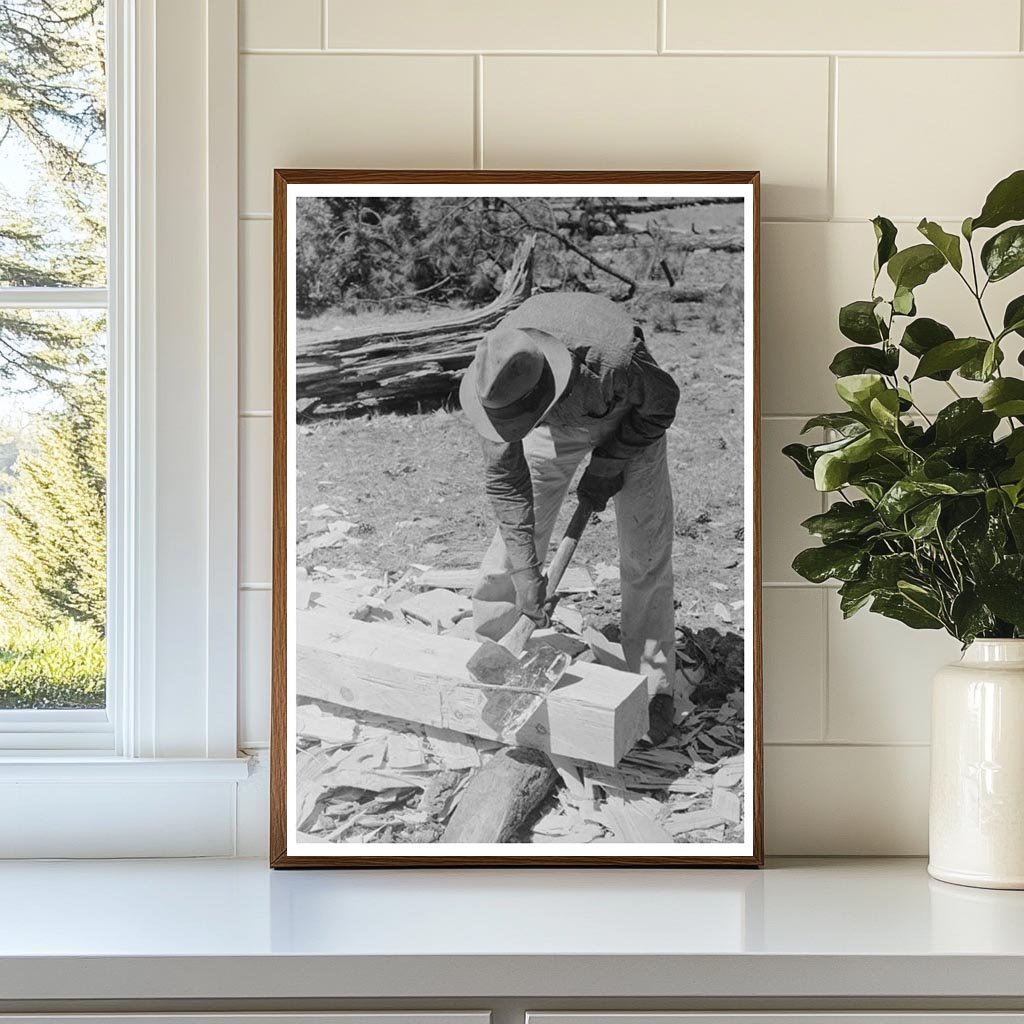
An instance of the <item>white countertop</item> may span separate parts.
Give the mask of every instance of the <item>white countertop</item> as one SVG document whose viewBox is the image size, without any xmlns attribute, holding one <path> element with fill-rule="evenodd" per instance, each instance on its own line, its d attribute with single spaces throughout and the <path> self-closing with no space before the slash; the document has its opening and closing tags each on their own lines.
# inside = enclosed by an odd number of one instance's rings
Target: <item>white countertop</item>
<svg viewBox="0 0 1024 1024">
<path fill-rule="evenodd" d="M 0 999 L 159 999 L 188 994 L 194 998 L 615 996 L 696 997 L 792 995 L 834 997 L 858 994 L 945 997 L 1024 997 L 1024 893 L 972 890 L 930 880 L 921 860 L 899 859 L 772 860 L 766 869 L 547 869 L 271 871 L 260 861 L 232 860 L 88 862 L 8 862 L 0 865 Z"/>
</svg>

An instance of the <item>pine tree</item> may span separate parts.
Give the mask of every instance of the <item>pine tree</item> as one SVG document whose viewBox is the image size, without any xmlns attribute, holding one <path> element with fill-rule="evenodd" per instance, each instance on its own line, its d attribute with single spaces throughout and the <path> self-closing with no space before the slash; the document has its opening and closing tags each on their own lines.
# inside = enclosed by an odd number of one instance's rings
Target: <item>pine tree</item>
<svg viewBox="0 0 1024 1024">
<path fill-rule="evenodd" d="M 0 5 L 0 147 L 38 174 L 40 182 L 23 198 L 0 186 L 0 287 L 86 286 L 104 283 L 106 199 L 105 148 L 106 108 L 103 0 L 1 0 Z M 75 385 L 68 373 L 86 368 L 93 356 L 80 332 L 65 330 L 61 319 L 5 309 L 0 312 L 0 379 L 15 379 L 19 387 L 64 392 Z"/>
<path fill-rule="evenodd" d="M 22 453 L 15 464 L 12 482 L 0 499 L 0 562 L 4 569 L 0 582 L 0 604 L 8 621 L 52 627 L 67 619 L 88 623 L 102 635 L 105 628 L 105 508 L 106 490 L 105 467 L 106 426 L 104 380 L 98 374 L 79 387 L 64 411 L 49 418 L 49 426 L 36 438 L 34 450 Z"/>
</svg>

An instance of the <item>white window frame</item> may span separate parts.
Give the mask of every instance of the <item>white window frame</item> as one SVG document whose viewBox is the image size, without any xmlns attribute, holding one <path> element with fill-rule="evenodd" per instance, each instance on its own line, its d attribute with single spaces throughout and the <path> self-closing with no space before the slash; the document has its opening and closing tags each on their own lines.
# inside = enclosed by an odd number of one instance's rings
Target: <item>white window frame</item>
<svg viewBox="0 0 1024 1024">
<path fill-rule="evenodd" d="M 248 776 L 247 762 L 237 753 L 238 439 L 237 336 L 237 0 L 107 0 L 110 179 L 108 289 L 5 290 L 3 303 L 108 309 L 108 711 L 29 711 L 0 713 L 0 856 L 128 856 L 183 852 L 208 855 L 233 853 L 237 783 Z M 59 831 L 44 821 L 48 786 L 64 808 Z"/>
</svg>

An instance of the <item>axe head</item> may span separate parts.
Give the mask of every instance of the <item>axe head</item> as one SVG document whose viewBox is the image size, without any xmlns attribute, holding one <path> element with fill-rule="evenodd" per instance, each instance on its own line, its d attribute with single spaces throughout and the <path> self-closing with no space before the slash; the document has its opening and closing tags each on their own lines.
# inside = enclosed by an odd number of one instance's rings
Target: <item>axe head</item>
<svg viewBox="0 0 1024 1024">
<path fill-rule="evenodd" d="M 501 734 L 512 733 L 522 726 L 558 682 L 570 662 L 568 655 L 544 644 L 518 658 L 498 643 L 489 640 L 483 642 L 467 663 L 468 670 L 476 681 L 491 689 L 481 714 L 484 721 Z"/>
</svg>

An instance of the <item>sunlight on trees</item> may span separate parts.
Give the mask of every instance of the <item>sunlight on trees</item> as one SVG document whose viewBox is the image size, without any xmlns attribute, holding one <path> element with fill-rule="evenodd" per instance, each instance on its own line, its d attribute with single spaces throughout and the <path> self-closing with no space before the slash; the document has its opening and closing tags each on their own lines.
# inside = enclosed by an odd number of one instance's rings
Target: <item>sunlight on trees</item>
<svg viewBox="0 0 1024 1024">
<path fill-rule="evenodd" d="M 2 305 L 4 288 L 73 288 L 106 284 L 106 67 L 103 0 L 0 0 L 0 707 L 90 707 L 104 704 L 106 423 L 105 339 L 103 317 L 83 312 L 54 313 Z"/>
</svg>

